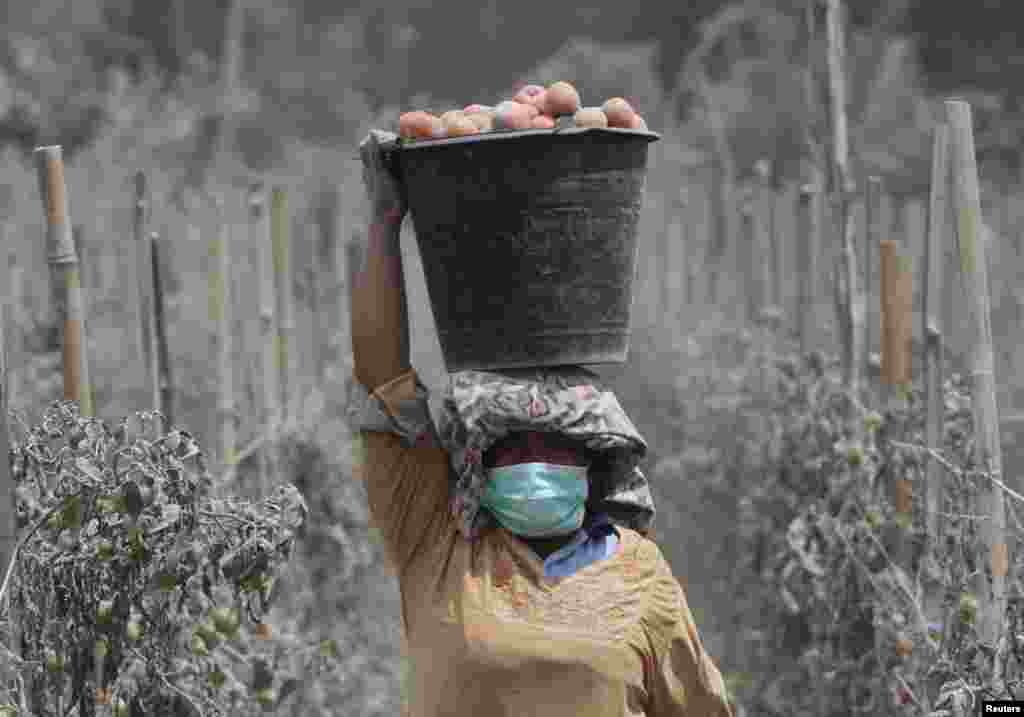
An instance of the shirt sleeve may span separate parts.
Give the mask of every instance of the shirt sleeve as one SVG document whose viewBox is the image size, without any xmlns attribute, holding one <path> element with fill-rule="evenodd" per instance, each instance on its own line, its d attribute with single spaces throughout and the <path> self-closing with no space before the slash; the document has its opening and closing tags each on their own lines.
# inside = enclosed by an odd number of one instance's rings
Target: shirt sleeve
<svg viewBox="0 0 1024 717">
<path fill-rule="evenodd" d="M 649 717 L 734 717 L 721 673 L 704 649 L 682 588 L 673 575 L 670 567 L 655 545 L 657 551 L 655 572 L 648 597 L 648 609 L 645 616 L 650 653 L 648 660 L 648 673 Z"/>
<path fill-rule="evenodd" d="M 346 413 L 353 430 L 391 433 L 399 437 L 405 445 L 411 446 L 434 428 L 427 401 L 428 390 L 421 382 L 413 369 L 369 392 L 362 383 L 353 376 L 349 388 L 349 397 Z"/>
<path fill-rule="evenodd" d="M 448 512 L 449 484 L 449 468 L 448 455 L 435 439 L 426 399 L 427 392 L 414 372 L 410 370 L 370 392 L 364 391 L 364 401 L 349 413 L 354 417 L 354 429 L 358 431 L 355 449 L 356 470 L 365 482 L 371 516 L 383 539 L 389 556 L 401 577 L 415 558 L 433 541 L 440 540 L 452 523 Z"/>
</svg>

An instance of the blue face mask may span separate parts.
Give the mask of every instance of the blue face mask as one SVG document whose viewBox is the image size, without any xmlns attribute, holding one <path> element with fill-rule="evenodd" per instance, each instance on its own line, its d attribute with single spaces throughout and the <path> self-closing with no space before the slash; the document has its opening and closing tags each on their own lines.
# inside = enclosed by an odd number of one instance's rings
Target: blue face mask
<svg viewBox="0 0 1024 717">
<path fill-rule="evenodd" d="M 580 466 L 566 466 L 535 462 L 505 466 L 490 469 L 481 505 L 489 509 L 499 523 L 509 532 L 526 537 L 546 537 L 571 534 L 581 527 L 585 514 L 585 504 L 588 494 L 587 468 Z"/>
</svg>

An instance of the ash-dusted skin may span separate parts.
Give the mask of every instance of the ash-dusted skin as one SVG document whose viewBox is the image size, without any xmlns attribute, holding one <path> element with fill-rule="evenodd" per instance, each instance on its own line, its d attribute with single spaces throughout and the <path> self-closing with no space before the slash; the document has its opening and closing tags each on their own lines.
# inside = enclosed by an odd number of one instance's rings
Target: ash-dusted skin
<svg viewBox="0 0 1024 717">
<path fill-rule="evenodd" d="M 366 386 L 377 386 L 411 368 L 407 302 L 400 248 L 400 227 L 409 207 L 398 182 L 382 165 L 382 149 L 398 139 L 393 134 L 374 130 L 360 146 L 371 216 L 368 236 L 353 239 L 349 251 L 349 271 L 351 326 L 355 376 Z"/>
</svg>

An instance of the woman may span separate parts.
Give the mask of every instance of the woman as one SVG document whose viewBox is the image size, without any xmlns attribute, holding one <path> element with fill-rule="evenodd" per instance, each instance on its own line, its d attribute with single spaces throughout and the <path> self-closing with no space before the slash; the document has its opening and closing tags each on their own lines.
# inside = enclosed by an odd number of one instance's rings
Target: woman
<svg viewBox="0 0 1024 717">
<path fill-rule="evenodd" d="M 398 227 L 408 209 L 399 184 L 382 164 L 382 149 L 395 135 L 373 131 L 360 146 L 373 217 L 367 242 L 356 250 L 350 277 L 355 385 L 360 394 L 353 407 L 371 512 L 399 578 L 405 644 L 411 668 L 404 713 L 417 717 L 627 717 L 715 717 L 731 715 L 721 675 L 703 648 L 682 589 L 655 543 L 643 537 L 655 512 L 646 481 L 636 466 L 647 446 L 615 399 L 590 372 L 577 367 L 452 374 L 436 428 L 427 407 L 427 392 L 411 367 Z"/>
</svg>

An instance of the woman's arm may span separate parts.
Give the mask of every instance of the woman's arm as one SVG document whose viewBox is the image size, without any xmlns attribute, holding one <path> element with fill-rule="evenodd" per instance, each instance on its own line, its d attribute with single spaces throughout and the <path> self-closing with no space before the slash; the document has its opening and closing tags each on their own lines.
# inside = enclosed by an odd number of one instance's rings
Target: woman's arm
<svg viewBox="0 0 1024 717">
<path fill-rule="evenodd" d="M 393 134 L 374 131 L 359 145 L 371 217 L 367 235 L 354 237 L 348 247 L 351 329 L 355 376 L 370 392 L 410 369 L 408 314 L 400 245 L 400 227 L 407 210 L 403 188 L 384 163 L 383 150 L 396 139 Z"/>
</svg>

